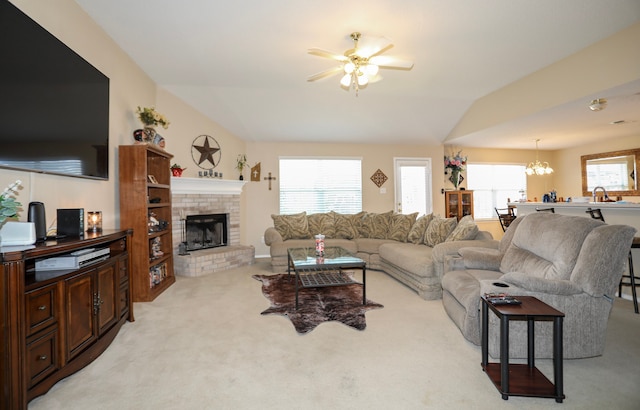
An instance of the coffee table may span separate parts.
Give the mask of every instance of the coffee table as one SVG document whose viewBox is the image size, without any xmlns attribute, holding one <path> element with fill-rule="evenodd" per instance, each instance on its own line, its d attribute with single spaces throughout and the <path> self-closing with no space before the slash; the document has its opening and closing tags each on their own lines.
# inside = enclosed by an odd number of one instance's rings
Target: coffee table
<svg viewBox="0 0 640 410">
<path fill-rule="evenodd" d="M 363 304 L 366 305 L 366 263 L 362 259 L 358 258 L 342 247 L 325 247 L 323 256 L 316 256 L 316 251 L 314 246 L 308 248 L 292 248 L 288 249 L 288 275 L 293 270 L 295 274 L 295 308 L 298 309 L 298 296 L 299 288 L 314 288 L 334 286 L 344 286 L 354 284 L 362 284 Z M 349 275 L 343 271 L 345 269 L 362 269 L 362 283 L 356 281 Z"/>
</svg>

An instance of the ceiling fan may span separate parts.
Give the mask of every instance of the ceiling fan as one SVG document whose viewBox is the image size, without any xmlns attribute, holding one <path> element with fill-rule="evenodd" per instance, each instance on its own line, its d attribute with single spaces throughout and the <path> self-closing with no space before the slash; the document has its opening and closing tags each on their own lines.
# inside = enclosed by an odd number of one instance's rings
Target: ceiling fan
<svg viewBox="0 0 640 410">
<path fill-rule="evenodd" d="M 361 39 L 361 33 L 357 32 L 353 32 L 350 36 L 354 43 L 354 47 L 345 51 L 343 55 L 337 54 L 317 48 L 312 48 L 308 50 L 309 54 L 332 59 L 337 61 L 341 64 L 336 67 L 317 73 L 308 77 L 309 82 L 315 81 L 335 75 L 339 73 L 344 73 L 340 82 L 341 87 L 347 91 L 352 88 L 356 91 L 357 96 L 358 90 L 365 87 L 370 83 L 380 81 L 382 78 L 378 73 L 379 68 L 387 69 L 406 70 L 411 70 L 414 62 L 401 60 L 388 56 L 380 55 L 394 46 L 385 38 L 380 38 L 363 47 L 359 47 L 359 43 Z"/>
</svg>

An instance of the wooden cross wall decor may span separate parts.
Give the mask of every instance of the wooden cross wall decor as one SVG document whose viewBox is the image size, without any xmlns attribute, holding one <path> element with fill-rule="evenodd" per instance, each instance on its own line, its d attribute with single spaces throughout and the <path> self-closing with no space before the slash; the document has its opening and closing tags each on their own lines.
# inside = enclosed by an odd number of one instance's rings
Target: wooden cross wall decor
<svg viewBox="0 0 640 410">
<path fill-rule="evenodd" d="M 272 190 L 272 187 L 271 182 L 277 179 L 274 177 L 272 177 L 272 173 L 270 171 L 268 174 L 268 177 L 264 177 L 264 180 L 268 180 L 269 182 L 269 190 Z"/>
</svg>

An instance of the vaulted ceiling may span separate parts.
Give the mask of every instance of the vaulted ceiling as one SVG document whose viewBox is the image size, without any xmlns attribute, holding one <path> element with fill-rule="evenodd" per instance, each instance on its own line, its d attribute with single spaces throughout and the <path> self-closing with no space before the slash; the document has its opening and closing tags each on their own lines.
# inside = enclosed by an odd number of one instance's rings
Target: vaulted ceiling
<svg viewBox="0 0 640 410">
<path fill-rule="evenodd" d="M 561 63 L 599 42 L 640 23 L 640 0 L 482 0 L 374 0 L 363 2 L 296 0 L 245 0 L 223 1 L 199 0 L 75 0 L 120 45 L 154 81 L 245 141 L 311 141 L 369 143 L 447 144 L 508 148 L 532 148 L 532 139 L 542 138 L 545 150 L 579 145 L 605 137 L 640 135 L 640 60 L 636 54 L 628 59 L 636 76 L 621 83 L 604 81 L 593 87 L 578 87 L 556 95 L 566 84 L 562 77 L 550 76 L 552 84 L 535 93 L 521 92 L 514 86 L 548 68 Z M 415 62 L 411 71 L 381 70 L 382 81 L 368 85 L 357 94 L 339 87 L 340 75 L 309 83 L 306 77 L 337 65 L 335 61 L 307 54 L 309 48 L 316 47 L 340 54 L 354 45 L 348 35 L 356 30 L 369 37 L 387 36 L 396 45 L 384 54 Z M 608 109 L 595 113 L 586 108 L 591 98 L 609 98 Z M 497 120 L 481 126 L 483 113 L 491 111 Z M 567 80 L 582 76 L 581 69 L 562 74 Z M 510 98 L 500 98 L 501 90 L 514 88 Z M 512 111 L 514 106 L 523 107 L 510 115 L 494 114 Z M 624 125 L 608 124 L 623 119 Z"/>
</svg>

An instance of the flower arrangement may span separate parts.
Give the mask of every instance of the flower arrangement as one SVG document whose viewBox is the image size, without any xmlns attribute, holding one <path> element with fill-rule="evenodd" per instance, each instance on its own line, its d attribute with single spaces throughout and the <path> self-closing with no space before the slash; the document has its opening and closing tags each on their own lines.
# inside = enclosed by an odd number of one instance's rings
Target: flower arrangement
<svg viewBox="0 0 640 410">
<path fill-rule="evenodd" d="M 154 107 L 149 108 L 147 107 L 141 108 L 139 105 L 136 112 L 140 120 L 144 125 L 149 126 L 154 126 L 159 125 L 166 129 L 167 129 L 170 123 L 167 118 L 163 115 L 155 111 Z"/>
<path fill-rule="evenodd" d="M 7 218 L 13 217 L 17 215 L 17 210 L 21 205 L 21 203 L 17 202 L 12 195 L 17 192 L 18 188 L 21 184 L 21 180 L 17 180 L 8 186 L 0 195 L 0 224 L 4 223 Z"/>
<path fill-rule="evenodd" d="M 236 167 L 242 175 L 242 173 L 243 169 L 248 166 L 248 162 L 247 159 L 246 154 L 239 154 L 237 158 L 237 163 Z"/>
<path fill-rule="evenodd" d="M 456 153 L 449 156 L 445 156 L 444 159 L 445 168 L 452 169 L 450 170 L 459 172 L 464 171 L 467 160 L 467 156 L 462 156 L 462 149 Z"/>
</svg>

